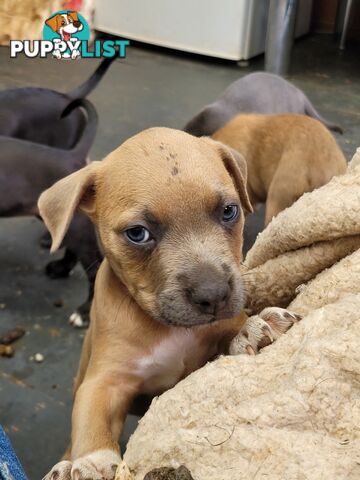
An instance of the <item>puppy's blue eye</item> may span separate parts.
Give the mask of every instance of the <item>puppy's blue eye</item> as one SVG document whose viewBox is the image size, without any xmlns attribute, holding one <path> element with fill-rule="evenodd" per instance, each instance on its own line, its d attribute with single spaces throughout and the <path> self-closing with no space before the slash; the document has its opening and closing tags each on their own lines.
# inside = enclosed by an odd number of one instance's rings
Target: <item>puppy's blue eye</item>
<svg viewBox="0 0 360 480">
<path fill-rule="evenodd" d="M 222 220 L 225 222 L 229 222 L 234 220 L 237 218 L 239 211 L 239 207 L 236 205 L 228 205 L 224 207 Z"/>
<path fill-rule="evenodd" d="M 136 227 L 129 228 L 129 229 L 125 231 L 125 235 L 129 241 L 130 240 L 132 243 L 139 244 L 144 244 L 152 240 L 153 236 L 152 238 L 150 231 L 148 230 L 144 227 L 140 226 L 136 226 Z"/>
</svg>

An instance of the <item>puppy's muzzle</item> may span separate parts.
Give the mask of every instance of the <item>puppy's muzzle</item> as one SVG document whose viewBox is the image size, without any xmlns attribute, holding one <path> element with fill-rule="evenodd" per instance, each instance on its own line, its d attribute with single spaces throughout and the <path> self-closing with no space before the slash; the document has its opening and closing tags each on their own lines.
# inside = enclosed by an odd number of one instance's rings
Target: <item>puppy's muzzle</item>
<svg viewBox="0 0 360 480">
<path fill-rule="evenodd" d="M 245 295 L 241 274 L 236 267 L 218 262 L 200 262 L 196 261 L 187 269 L 183 270 L 173 277 L 169 277 L 168 282 L 157 296 L 157 309 L 152 311 L 153 317 L 165 324 L 189 327 L 205 324 L 224 319 L 231 318 L 240 313 L 244 305 Z"/>
<path fill-rule="evenodd" d="M 215 316 L 223 311 L 231 295 L 232 288 L 230 275 L 224 271 L 220 271 L 211 265 L 203 264 L 189 274 L 184 276 L 183 279 L 185 286 L 185 295 L 190 304 L 198 310 L 202 314 L 209 314 Z"/>
</svg>

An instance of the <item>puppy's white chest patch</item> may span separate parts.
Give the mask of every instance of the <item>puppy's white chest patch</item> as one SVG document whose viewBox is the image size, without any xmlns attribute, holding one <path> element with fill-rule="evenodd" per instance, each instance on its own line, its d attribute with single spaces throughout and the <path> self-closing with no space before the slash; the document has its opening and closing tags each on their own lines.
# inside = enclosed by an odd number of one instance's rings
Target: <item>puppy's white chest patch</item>
<svg viewBox="0 0 360 480">
<path fill-rule="evenodd" d="M 141 358 L 138 362 L 138 374 L 144 379 L 143 388 L 143 393 L 148 394 L 155 394 L 172 387 L 186 374 L 187 369 L 186 364 L 193 363 L 193 357 L 199 357 L 199 340 L 194 331 L 190 329 L 178 328 L 167 337 L 152 350 L 151 354 Z"/>
</svg>

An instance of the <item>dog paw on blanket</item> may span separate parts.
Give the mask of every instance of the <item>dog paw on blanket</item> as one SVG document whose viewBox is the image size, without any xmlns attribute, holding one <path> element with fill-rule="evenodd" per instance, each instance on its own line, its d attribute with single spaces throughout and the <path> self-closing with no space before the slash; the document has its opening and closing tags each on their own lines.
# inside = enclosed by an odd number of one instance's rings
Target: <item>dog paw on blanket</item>
<svg viewBox="0 0 360 480">
<path fill-rule="evenodd" d="M 240 332 L 231 342 L 229 352 L 232 355 L 242 354 L 255 355 L 263 348 L 271 344 L 302 318 L 301 316 L 286 309 L 274 307 L 264 308 L 261 313 L 248 318 Z"/>
<path fill-rule="evenodd" d="M 99 450 L 97 451 L 79 458 L 73 462 L 66 460 L 61 461 L 55 465 L 52 469 L 42 480 L 86 480 L 98 478 L 104 480 L 113 480 L 118 466 L 121 461 L 120 456 L 111 450 Z"/>
</svg>

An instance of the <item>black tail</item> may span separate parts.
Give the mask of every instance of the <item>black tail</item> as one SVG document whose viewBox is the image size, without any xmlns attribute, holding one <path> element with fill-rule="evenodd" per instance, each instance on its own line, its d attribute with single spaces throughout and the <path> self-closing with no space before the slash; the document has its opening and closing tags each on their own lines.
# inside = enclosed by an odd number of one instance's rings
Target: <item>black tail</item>
<svg viewBox="0 0 360 480">
<path fill-rule="evenodd" d="M 88 153 L 91 147 L 95 137 L 98 123 L 98 116 L 96 110 L 94 106 L 89 100 L 83 99 L 76 99 L 71 102 L 65 109 L 60 117 L 64 117 L 68 115 L 76 108 L 81 107 L 85 110 L 87 117 L 86 124 L 82 133 L 78 141 L 72 150 L 80 157 L 78 158 L 84 159 Z"/>
<path fill-rule="evenodd" d="M 71 98 L 71 99 L 84 98 L 96 87 L 110 66 L 113 61 L 117 58 L 115 54 L 113 57 L 104 59 L 92 75 L 82 84 L 70 92 L 67 93 L 67 96 Z"/>
<path fill-rule="evenodd" d="M 342 127 L 336 124 L 334 124 L 330 122 L 320 115 L 307 97 L 305 95 L 305 113 L 309 116 L 314 118 L 318 120 L 322 123 L 329 129 L 337 132 L 341 134 L 343 134 L 344 133 Z"/>
</svg>

